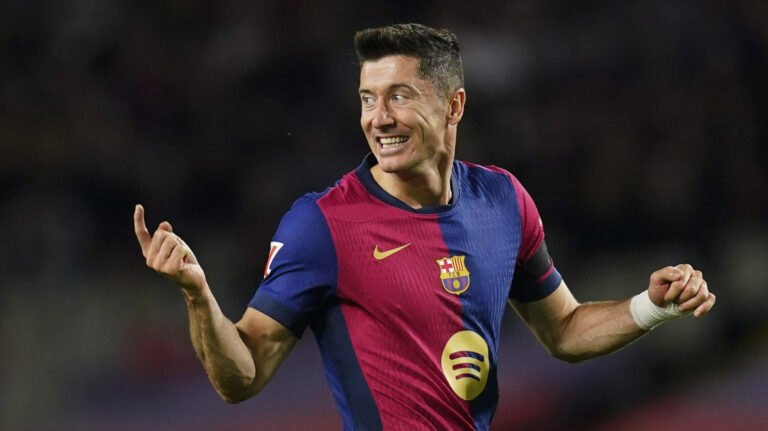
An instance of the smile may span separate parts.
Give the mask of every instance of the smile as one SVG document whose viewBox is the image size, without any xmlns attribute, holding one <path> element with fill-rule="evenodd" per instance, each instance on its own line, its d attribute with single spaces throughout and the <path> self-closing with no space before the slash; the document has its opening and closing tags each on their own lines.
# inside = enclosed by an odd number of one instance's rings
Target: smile
<svg viewBox="0 0 768 431">
<path fill-rule="evenodd" d="M 378 141 L 382 148 L 383 149 L 388 149 L 398 147 L 402 145 L 409 140 L 409 136 L 393 136 L 391 137 L 381 137 L 377 138 Z"/>
</svg>

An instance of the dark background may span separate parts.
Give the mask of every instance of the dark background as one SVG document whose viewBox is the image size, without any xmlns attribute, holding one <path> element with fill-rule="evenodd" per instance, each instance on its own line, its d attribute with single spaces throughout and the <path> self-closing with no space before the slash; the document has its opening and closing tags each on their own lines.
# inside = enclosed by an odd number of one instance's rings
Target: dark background
<svg viewBox="0 0 768 431">
<path fill-rule="evenodd" d="M 226 314 L 237 321 L 262 277 L 270 236 L 294 199 L 307 191 L 322 190 L 358 164 L 368 149 L 358 124 L 357 73 L 352 42 L 353 31 L 374 25 L 416 21 L 456 32 L 464 53 L 468 101 L 459 132 L 458 158 L 477 163 L 498 165 L 515 173 L 534 197 L 544 220 L 550 252 L 580 301 L 626 298 L 646 288 L 649 274 L 660 266 L 688 262 L 701 269 L 719 301 L 710 316 L 669 323 L 615 355 L 574 366 L 550 358 L 511 311 L 503 326 L 499 375 L 502 396 L 493 429 L 655 429 L 740 430 L 768 429 L 768 204 L 767 151 L 768 79 L 768 5 L 758 1 L 594 1 L 578 2 L 530 0 L 487 4 L 454 0 L 418 2 L 202 1 L 9 1 L 0 14 L 0 391 L 0 427 L 4 430 L 338 430 L 340 422 L 323 377 L 313 336 L 308 332 L 265 391 L 256 398 L 232 407 L 217 398 L 190 346 L 184 302 L 176 287 L 145 267 L 131 227 L 134 204 L 144 204 L 151 229 L 166 218 L 195 251 Z"/>
</svg>

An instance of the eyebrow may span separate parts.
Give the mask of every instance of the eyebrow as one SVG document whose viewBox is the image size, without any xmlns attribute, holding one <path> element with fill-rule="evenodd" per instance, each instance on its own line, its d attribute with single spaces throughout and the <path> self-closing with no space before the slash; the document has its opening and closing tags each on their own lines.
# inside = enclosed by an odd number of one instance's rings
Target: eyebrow
<svg viewBox="0 0 768 431">
<path fill-rule="evenodd" d="M 399 88 L 404 88 L 408 90 L 412 91 L 418 94 L 422 93 L 417 89 L 411 85 L 404 83 L 397 83 L 390 85 L 387 89 L 388 92 Z M 360 88 L 359 90 L 359 94 L 368 93 L 374 93 L 370 90 L 365 88 Z"/>
</svg>

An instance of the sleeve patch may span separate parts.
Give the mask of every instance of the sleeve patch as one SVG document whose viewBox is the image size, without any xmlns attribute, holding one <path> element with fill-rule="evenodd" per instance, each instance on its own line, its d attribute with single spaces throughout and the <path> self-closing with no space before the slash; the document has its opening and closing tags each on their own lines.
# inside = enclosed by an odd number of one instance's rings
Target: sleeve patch
<svg viewBox="0 0 768 431">
<path fill-rule="evenodd" d="M 276 255 L 279 251 L 284 245 L 284 243 L 273 241 L 270 244 L 270 249 L 268 259 L 265 267 L 264 274 L 265 279 L 271 272 L 271 266 L 272 262 Z"/>
<path fill-rule="evenodd" d="M 264 272 L 264 277 L 248 306 L 258 309 L 281 323 L 300 337 L 305 328 L 325 305 L 327 300 L 333 293 L 337 284 L 337 264 L 335 247 L 324 215 L 312 197 L 306 195 L 296 201 L 290 210 L 284 215 L 270 244 L 269 254 Z"/>
</svg>

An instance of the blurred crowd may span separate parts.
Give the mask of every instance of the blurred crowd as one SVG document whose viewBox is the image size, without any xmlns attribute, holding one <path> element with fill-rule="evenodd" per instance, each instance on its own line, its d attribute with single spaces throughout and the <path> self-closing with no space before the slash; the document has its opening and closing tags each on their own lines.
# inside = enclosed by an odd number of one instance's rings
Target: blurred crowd
<svg viewBox="0 0 768 431">
<path fill-rule="evenodd" d="M 768 404 L 768 317 L 768 173 L 768 4 L 750 1 L 594 1 L 574 5 L 566 1 L 464 2 L 456 0 L 413 2 L 208 1 L 58 2 L 9 0 L 0 18 L 0 278 L 0 429 L 238 429 L 261 420 L 277 429 L 338 429 L 338 421 L 309 334 L 263 397 L 231 408 L 216 399 L 189 344 L 183 299 L 173 286 L 145 268 L 131 228 L 134 204 L 143 203 L 151 227 L 167 219 L 195 251 L 226 314 L 236 321 L 260 282 L 270 237 L 291 202 L 305 192 L 324 189 L 361 161 L 368 147 L 359 128 L 358 71 L 352 41 L 354 30 L 397 22 L 418 22 L 455 31 L 463 50 L 468 101 L 459 132 L 458 159 L 501 166 L 513 172 L 531 193 L 543 217 L 550 252 L 576 297 L 583 301 L 626 298 L 645 288 L 652 269 L 687 261 L 703 271 L 719 302 L 709 317 L 669 324 L 615 355 L 575 367 L 550 360 L 512 313 L 505 323 L 499 374 L 502 396 L 495 429 L 645 429 L 648 418 L 673 411 L 669 424 L 690 423 L 693 407 L 711 402 L 709 430 L 768 423 L 761 406 Z M 303 407 L 308 422 L 292 422 L 297 399 L 322 408 Z"/>
</svg>

